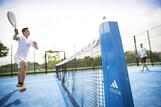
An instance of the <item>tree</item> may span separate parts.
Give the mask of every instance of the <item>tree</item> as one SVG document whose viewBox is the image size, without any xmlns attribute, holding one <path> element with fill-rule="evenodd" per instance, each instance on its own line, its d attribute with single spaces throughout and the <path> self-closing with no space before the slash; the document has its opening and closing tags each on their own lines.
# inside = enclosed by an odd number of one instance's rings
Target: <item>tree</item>
<svg viewBox="0 0 161 107">
<path fill-rule="evenodd" d="M 127 63 L 135 63 L 136 61 L 136 56 L 134 51 L 126 51 L 125 54 L 125 56 Z"/>
<path fill-rule="evenodd" d="M 48 65 L 49 66 L 47 67 L 52 69 L 54 66 L 56 64 L 60 62 L 61 62 L 60 55 L 58 52 L 55 52 L 51 50 L 49 50 L 48 53 L 47 57 L 48 63 L 47 61 Z"/>
<path fill-rule="evenodd" d="M 0 41 L 0 57 L 4 57 L 7 56 L 9 50 L 8 47 L 7 47 L 2 43 Z"/>
</svg>

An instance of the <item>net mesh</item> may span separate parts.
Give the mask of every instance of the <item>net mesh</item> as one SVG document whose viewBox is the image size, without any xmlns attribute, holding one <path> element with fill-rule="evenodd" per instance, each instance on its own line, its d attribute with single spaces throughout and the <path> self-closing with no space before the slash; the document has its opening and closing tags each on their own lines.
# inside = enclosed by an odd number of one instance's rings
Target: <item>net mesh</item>
<svg viewBox="0 0 161 107">
<path fill-rule="evenodd" d="M 103 79 L 101 59 L 101 55 L 100 44 L 98 38 L 90 43 L 85 47 L 82 49 L 77 53 L 68 59 L 56 65 L 58 77 L 62 82 L 64 87 L 74 99 L 79 106 L 84 107 L 103 107 L 105 106 L 104 95 L 104 88 Z"/>
</svg>

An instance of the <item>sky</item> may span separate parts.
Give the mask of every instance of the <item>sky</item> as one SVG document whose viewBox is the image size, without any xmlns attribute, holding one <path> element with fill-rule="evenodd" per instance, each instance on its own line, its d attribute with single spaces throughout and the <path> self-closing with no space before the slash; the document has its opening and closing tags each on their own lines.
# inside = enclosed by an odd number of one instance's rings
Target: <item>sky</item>
<svg viewBox="0 0 161 107">
<path fill-rule="evenodd" d="M 34 51 L 40 61 L 41 58 L 38 56 L 44 54 L 44 51 L 49 50 L 58 50 L 65 51 L 67 57 L 72 55 L 93 40 L 99 37 L 99 26 L 102 22 L 102 17 L 106 16 L 106 20 L 111 21 L 117 21 L 119 26 L 120 31 L 124 48 L 124 50 L 129 50 L 133 48 L 133 45 L 129 45 L 133 40 L 133 35 L 138 32 L 140 32 L 158 25 L 161 25 L 161 0 L 0 0 L 0 41 L 9 46 L 13 44 L 13 53 L 17 52 L 16 51 L 17 43 L 12 40 L 13 32 L 13 28 L 8 21 L 7 16 L 7 11 L 11 11 L 15 13 L 17 21 L 17 26 L 21 36 L 21 29 L 24 27 L 29 27 L 30 33 L 31 33 L 30 38 L 38 43 L 39 49 L 40 50 Z M 33 57 L 33 48 L 30 52 L 30 57 Z"/>
</svg>

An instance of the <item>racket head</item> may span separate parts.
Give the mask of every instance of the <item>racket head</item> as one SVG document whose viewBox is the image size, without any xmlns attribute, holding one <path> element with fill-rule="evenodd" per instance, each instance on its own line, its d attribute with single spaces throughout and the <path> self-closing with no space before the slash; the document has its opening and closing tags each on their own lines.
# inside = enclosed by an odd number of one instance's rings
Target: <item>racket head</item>
<svg viewBox="0 0 161 107">
<path fill-rule="evenodd" d="M 15 14 L 13 12 L 9 11 L 7 13 L 7 17 L 9 21 L 14 28 L 16 28 L 16 23 L 17 25 Z"/>
</svg>

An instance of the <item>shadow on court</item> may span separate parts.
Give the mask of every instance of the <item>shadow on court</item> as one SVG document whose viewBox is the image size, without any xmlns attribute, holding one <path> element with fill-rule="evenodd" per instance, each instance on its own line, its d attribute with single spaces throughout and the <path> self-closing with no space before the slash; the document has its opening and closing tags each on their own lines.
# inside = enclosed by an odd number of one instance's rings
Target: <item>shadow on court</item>
<svg viewBox="0 0 161 107">
<path fill-rule="evenodd" d="M 17 105 L 21 103 L 19 99 L 16 100 L 6 105 L 4 105 L 10 98 L 16 91 L 17 91 L 19 90 L 14 90 L 14 91 L 8 94 L 2 98 L 0 100 L 0 105 L 4 107 L 10 107 L 12 105 Z"/>
<path fill-rule="evenodd" d="M 3 107 L 9 107 L 13 105 L 17 106 L 21 103 L 20 99 L 18 99 L 14 101 Z"/>
<path fill-rule="evenodd" d="M 0 107 L 66 107 L 66 103 L 65 102 L 62 94 L 60 90 L 59 91 L 59 86 L 56 79 L 55 74 L 50 74 L 44 75 L 46 74 L 43 74 L 39 75 L 27 75 L 25 83 L 27 90 L 22 92 L 20 92 L 18 87 L 16 87 L 17 81 L 17 77 L 9 78 L 11 77 L 0 78 Z"/>
</svg>

